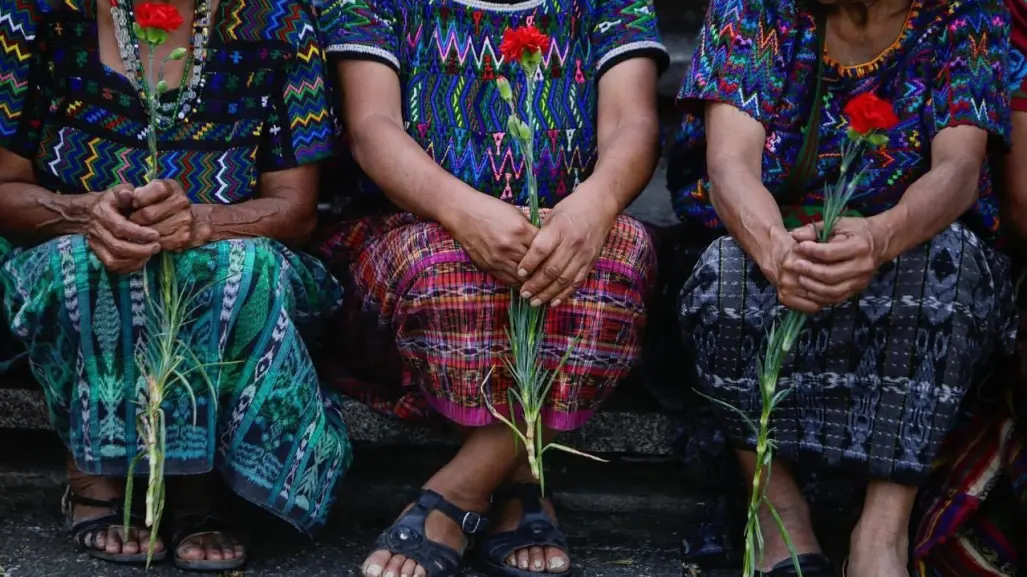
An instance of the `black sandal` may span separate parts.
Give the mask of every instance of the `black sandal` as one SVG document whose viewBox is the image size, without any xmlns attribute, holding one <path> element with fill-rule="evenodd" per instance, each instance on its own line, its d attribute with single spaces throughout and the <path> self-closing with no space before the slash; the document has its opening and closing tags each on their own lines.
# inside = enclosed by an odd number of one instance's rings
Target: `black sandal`
<svg viewBox="0 0 1027 577">
<path fill-rule="evenodd" d="M 247 554 L 244 545 L 244 551 L 241 556 L 225 560 L 189 560 L 181 558 L 178 553 L 181 546 L 187 541 L 192 540 L 208 535 L 221 535 L 226 539 L 239 544 L 244 543 L 234 533 L 226 529 L 224 523 L 214 515 L 184 517 L 186 518 L 176 521 L 177 530 L 172 540 L 173 561 L 174 566 L 184 571 L 197 572 L 224 572 L 240 569 L 246 564 Z M 202 545 L 198 544 L 194 546 L 204 549 Z"/>
<path fill-rule="evenodd" d="M 374 543 L 374 551 L 388 551 L 393 555 L 402 555 L 414 561 L 426 570 L 428 577 L 455 577 L 461 570 L 463 554 L 453 548 L 427 539 L 425 525 L 428 515 L 434 510 L 441 512 L 459 525 L 463 533 L 469 537 L 481 534 L 488 529 L 489 520 L 479 513 L 463 510 L 445 499 L 442 495 L 427 489 L 423 489 L 414 505 L 397 519 L 393 525 L 381 533 Z"/>
<path fill-rule="evenodd" d="M 62 510 L 66 518 L 72 541 L 77 551 L 86 553 L 92 557 L 111 563 L 129 565 L 146 564 L 148 553 L 141 550 L 138 554 L 110 553 L 95 547 L 95 538 L 100 531 L 108 532 L 112 529 L 124 528 L 124 499 L 104 501 L 76 495 L 69 485 L 62 500 Z M 74 520 L 74 511 L 76 506 L 110 509 L 110 513 L 77 521 Z M 130 515 L 129 531 L 145 532 L 145 520 L 137 515 Z M 151 562 L 162 562 L 166 557 L 166 547 L 162 551 L 153 553 Z"/>
<path fill-rule="evenodd" d="M 829 558 L 822 554 L 816 553 L 797 555 L 798 562 L 803 577 L 834 577 L 835 574 L 833 565 Z M 766 577 L 797 577 L 794 565 L 791 559 L 789 558 L 776 565 L 771 571 L 765 574 Z"/>
<path fill-rule="evenodd" d="M 493 577 L 534 577 L 547 576 L 572 577 L 574 573 L 573 566 L 569 563 L 566 571 L 558 573 L 540 572 L 533 572 L 508 565 L 505 560 L 516 551 L 535 546 L 557 548 L 569 555 L 567 538 L 542 508 L 540 500 L 544 497 L 538 484 L 530 483 L 518 483 L 501 488 L 493 496 L 493 509 L 513 500 L 520 501 L 522 509 L 520 521 L 515 530 L 489 534 L 480 545 L 480 559 L 484 572 Z"/>
</svg>

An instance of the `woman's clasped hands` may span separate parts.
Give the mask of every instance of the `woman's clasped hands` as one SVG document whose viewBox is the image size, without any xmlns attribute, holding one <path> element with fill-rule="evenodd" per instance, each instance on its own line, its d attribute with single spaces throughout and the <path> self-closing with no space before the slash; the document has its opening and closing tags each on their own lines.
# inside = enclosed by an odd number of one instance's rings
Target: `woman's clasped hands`
<svg viewBox="0 0 1027 577">
<path fill-rule="evenodd" d="M 141 270 L 151 257 L 162 251 L 176 252 L 205 245 L 210 236 L 210 227 L 197 218 L 195 208 L 178 182 L 171 180 L 158 180 L 139 188 L 134 188 L 128 185 L 118 185 L 96 196 L 90 208 L 87 235 L 90 247 L 109 272 L 124 274 Z"/>
<path fill-rule="evenodd" d="M 461 208 L 461 215 L 445 226 L 480 269 L 492 275 L 507 286 L 519 288 L 521 295 L 537 307 L 546 303 L 557 307 L 583 285 L 601 252 L 617 215 L 616 211 L 607 210 L 584 195 L 574 194 L 561 201 L 545 217 L 541 229 L 533 227 L 522 210 L 499 200 L 481 194 Z"/>
<path fill-rule="evenodd" d="M 809 225 L 778 235 L 772 243 L 771 267 L 763 272 L 777 289 L 779 301 L 789 308 L 809 314 L 815 313 L 828 306 L 840 304 L 853 298 L 866 288 L 883 261 L 882 243 L 877 239 L 869 220 L 860 218 L 841 218 L 837 222 L 828 241 L 820 244 L 817 239 L 818 227 L 822 224 Z"/>
</svg>

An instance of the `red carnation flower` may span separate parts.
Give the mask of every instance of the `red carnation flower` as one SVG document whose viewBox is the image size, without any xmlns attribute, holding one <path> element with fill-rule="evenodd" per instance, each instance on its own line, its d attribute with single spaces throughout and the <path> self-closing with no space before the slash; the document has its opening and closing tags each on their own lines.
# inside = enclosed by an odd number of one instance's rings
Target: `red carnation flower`
<svg viewBox="0 0 1027 577">
<path fill-rule="evenodd" d="M 888 130 L 896 126 L 899 120 L 891 103 L 871 93 L 864 93 L 850 100 L 845 106 L 843 111 L 847 115 L 851 129 L 862 136 L 878 130 Z"/>
<path fill-rule="evenodd" d="M 166 33 L 171 33 L 179 27 L 185 22 L 176 7 L 166 4 L 161 4 L 150 2 L 145 2 L 136 7 L 135 12 L 138 25 L 143 28 L 148 28 L 160 30 Z"/>
<path fill-rule="evenodd" d="M 544 53 L 550 48 L 550 38 L 533 26 L 525 26 L 505 31 L 500 51 L 506 61 L 517 62 L 523 57 L 539 52 Z"/>
</svg>

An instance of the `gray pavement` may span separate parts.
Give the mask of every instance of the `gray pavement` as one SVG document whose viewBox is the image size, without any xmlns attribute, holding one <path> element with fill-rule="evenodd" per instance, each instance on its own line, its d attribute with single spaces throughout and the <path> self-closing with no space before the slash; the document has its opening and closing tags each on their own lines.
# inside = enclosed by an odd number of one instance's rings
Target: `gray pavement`
<svg viewBox="0 0 1027 577">
<path fill-rule="evenodd" d="M 563 517 L 581 575 L 595 577 L 677 577 L 682 574 L 674 532 L 676 525 L 667 517 L 611 515 L 597 516 L 570 514 Z M 315 542 L 306 541 L 283 529 L 274 533 L 265 531 L 254 535 L 250 550 L 251 559 L 245 571 L 230 577 L 254 576 L 269 577 L 357 576 L 368 547 L 383 524 L 352 517 L 338 521 Z M 59 520 L 48 511 L 38 507 L 30 507 L 9 512 L 0 521 L 0 535 L 4 536 L 0 549 L 0 576 L 5 577 L 135 577 L 143 574 L 140 568 L 116 567 L 73 552 Z M 172 567 L 164 565 L 151 568 L 149 574 L 157 576 L 184 575 Z M 463 576 L 480 576 L 479 572 L 469 569 L 464 571 Z"/>
<path fill-rule="evenodd" d="M 553 458 L 549 462 L 547 481 L 553 488 L 562 523 L 569 536 L 580 577 L 676 577 L 682 574 L 679 555 L 682 530 L 695 520 L 694 512 L 702 505 L 688 487 L 687 473 L 678 463 L 667 459 L 620 457 L 605 465 L 568 458 Z M 425 478 L 451 455 L 446 448 L 380 448 L 358 445 L 357 464 L 341 490 L 329 524 L 313 543 L 265 514 L 243 507 L 239 517 L 251 533 L 250 562 L 244 575 L 273 577 L 356 576 L 369 544 L 383 527 L 387 526 Z M 123 577 L 141 575 L 139 568 L 118 568 L 73 552 L 58 509 L 63 483 L 61 445 L 48 433 L 0 433 L 0 445 L 6 448 L 0 464 L 0 577 Z M 158 576 L 183 574 L 169 567 L 154 567 L 150 573 Z M 480 575 L 469 569 L 464 576 Z"/>
</svg>

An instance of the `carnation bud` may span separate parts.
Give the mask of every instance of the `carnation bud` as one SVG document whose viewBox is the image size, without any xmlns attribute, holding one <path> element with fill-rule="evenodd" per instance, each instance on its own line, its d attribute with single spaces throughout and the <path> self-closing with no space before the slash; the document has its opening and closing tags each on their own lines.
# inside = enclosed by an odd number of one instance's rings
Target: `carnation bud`
<svg viewBox="0 0 1027 577">
<path fill-rule="evenodd" d="M 512 88 L 507 78 L 499 76 L 496 81 L 500 96 L 508 103 L 512 103 L 513 97 Z"/>
<path fill-rule="evenodd" d="M 165 80 L 159 80 L 156 86 L 156 90 L 157 94 L 162 94 L 168 90 L 168 86 Z"/>
<path fill-rule="evenodd" d="M 519 127 L 520 121 L 516 116 L 512 115 L 508 119 L 507 128 L 509 133 L 515 138 L 519 140 L 521 137 Z"/>
<path fill-rule="evenodd" d="M 187 50 L 183 47 L 176 48 L 170 53 L 169 58 L 172 60 L 181 60 L 186 57 Z"/>
<path fill-rule="evenodd" d="M 530 128 L 525 122 L 518 120 L 518 129 L 520 133 L 520 137 L 522 141 L 527 142 L 532 139 L 532 133 Z"/>
</svg>

